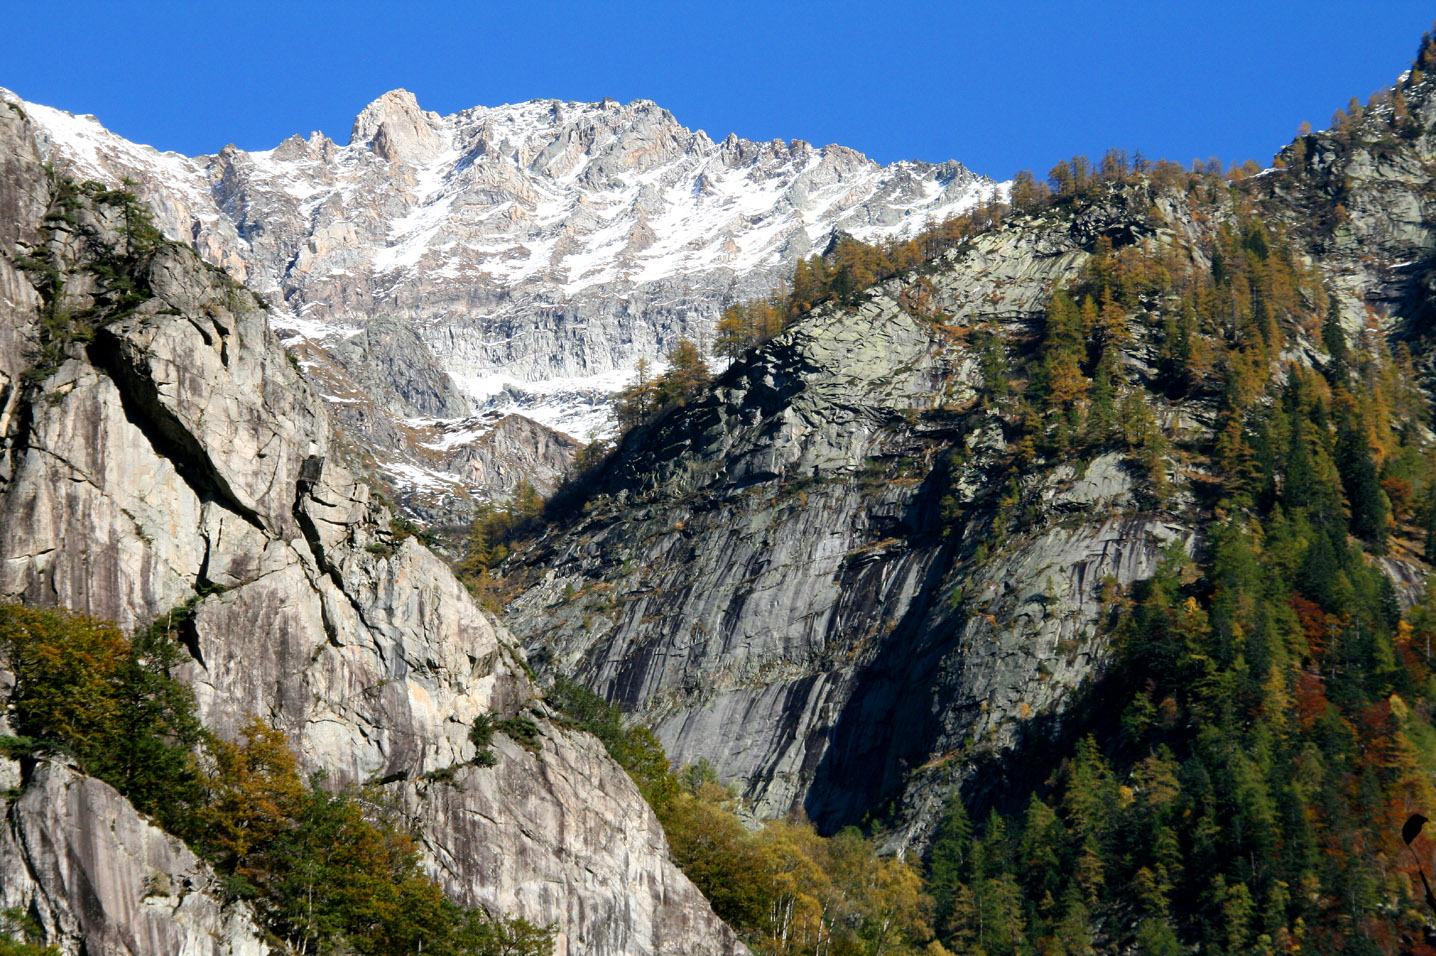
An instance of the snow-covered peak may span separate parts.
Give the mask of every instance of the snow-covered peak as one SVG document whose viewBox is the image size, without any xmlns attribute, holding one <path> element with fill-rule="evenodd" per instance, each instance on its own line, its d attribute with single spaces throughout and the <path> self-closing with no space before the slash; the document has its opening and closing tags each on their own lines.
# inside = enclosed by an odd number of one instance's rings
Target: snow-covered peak
<svg viewBox="0 0 1436 956">
<path fill-rule="evenodd" d="M 367 146 L 387 161 L 425 164 L 447 149 L 446 122 L 436 114 L 422 111 L 413 93 L 399 89 L 386 93 L 370 104 L 357 116 L 351 132 L 350 146 Z"/>
<path fill-rule="evenodd" d="M 358 113 L 347 146 L 316 132 L 253 153 L 230 145 L 215 155 L 189 158 L 130 143 L 89 118 L 24 103 L 52 159 L 80 177 L 112 182 L 127 178 L 156 210 L 159 226 L 271 299 L 274 327 L 292 341 L 352 357 L 356 349 L 342 346 L 379 316 L 393 317 L 418 332 L 410 361 L 387 354 L 385 373 L 402 380 L 409 366 L 448 371 L 447 381 L 477 409 L 504 397 L 540 420 L 581 435 L 603 423 L 603 396 L 625 380 L 639 358 L 655 359 L 680 337 L 706 342 L 724 305 L 767 293 L 789 274 L 796 259 L 822 250 L 837 230 L 871 241 L 910 236 L 1005 188 L 953 162 L 880 164 L 847 147 L 778 140 L 754 141 L 691 130 L 653 101 L 579 103 L 543 100 L 469 109 L 447 116 L 424 110 L 412 92 L 393 89 Z M 356 381 L 376 382 L 374 367 L 354 368 L 341 410 L 351 432 L 384 441 L 401 432 L 355 398 Z M 390 391 L 371 404 L 397 421 L 416 414 Z M 502 396 L 484 395 L 476 383 L 507 382 Z"/>
</svg>

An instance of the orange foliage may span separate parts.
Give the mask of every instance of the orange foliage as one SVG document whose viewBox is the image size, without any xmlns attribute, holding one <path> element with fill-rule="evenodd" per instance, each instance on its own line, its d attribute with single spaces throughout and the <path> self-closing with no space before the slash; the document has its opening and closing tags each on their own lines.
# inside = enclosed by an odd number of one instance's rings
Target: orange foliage
<svg viewBox="0 0 1436 956">
<path fill-rule="evenodd" d="M 1297 724 L 1302 731 L 1309 731 L 1326 712 L 1330 705 L 1325 692 L 1325 684 L 1318 675 L 1304 670 L 1297 674 L 1295 693 L 1295 713 Z"/>
<path fill-rule="evenodd" d="M 1312 659 L 1319 659 L 1326 650 L 1330 636 L 1339 624 L 1336 618 L 1322 610 L 1318 604 L 1293 593 L 1289 602 L 1298 617 Z"/>
</svg>

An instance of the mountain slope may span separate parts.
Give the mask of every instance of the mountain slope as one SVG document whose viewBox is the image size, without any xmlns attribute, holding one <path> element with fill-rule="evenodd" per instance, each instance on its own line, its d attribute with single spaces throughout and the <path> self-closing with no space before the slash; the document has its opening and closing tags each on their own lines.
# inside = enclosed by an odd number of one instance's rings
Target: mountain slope
<svg viewBox="0 0 1436 956">
<path fill-rule="evenodd" d="M 442 562 L 408 536 L 362 480 L 338 464 L 326 409 L 281 349 L 255 296 L 150 228 L 131 196 L 54 178 L 43 169 L 22 108 L 0 108 L 0 242 L 5 311 L 0 317 L 0 600 L 65 607 L 135 627 L 162 617 L 177 622 L 192 660 L 184 669 L 207 727 L 232 738 L 252 714 L 287 732 L 306 770 L 326 773 L 333 786 L 376 782 L 422 831 L 427 863 L 456 900 L 556 926 L 565 946 L 591 953 L 732 952 L 742 949 L 668 857 L 662 833 L 630 780 L 593 739 L 551 720 L 506 632 L 478 608 Z M 474 767 L 470 725 L 480 714 L 533 719 L 540 745 L 531 749 L 500 735 L 495 767 Z M 54 775 L 21 766 L 19 807 L 27 808 L 56 785 Z M 107 847 L 103 817 L 57 820 L 83 845 Z M 29 893 L 53 892 L 52 880 L 6 886 L 7 901 L 30 907 Z M 56 939 L 75 952 L 92 945 L 72 936 Z M 128 887 L 126 872 L 100 872 Z M 453 784 L 433 783 L 438 770 Z"/>
<path fill-rule="evenodd" d="M 1431 271 L 1429 120 L 1436 117 L 1429 79 L 1405 91 L 1410 125 L 1394 133 L 1375 109 L 1367 135 L 1330 133 L 1310 138 L 1341 162 L 1279 168 L 1234 184 L 1169 165 L 1071 184 L 1054 200 L 1029 206 L 923 268 L 878 284 L 852 301 L 823 304 L 726 373 L 706 395 L 629 434 L 553 527 L 507 568 L 525 588 L 506 615 L 543 672 L 575 676 L 652 725 L 676 760 L 708 759 L 765 816 L 801 808 L 827 830 L 885 814 L 894 847 L 927 841 L 954 786 L 982 790 L 995 761 L 1023 759 L 1024 742 L 1072 732 L 1087 720 L 1085 696 L 1112 665 L 1114 610 L 1174 545 L 1203 555 L 1231 473 L 1234 435 L 1265 426 L 1242 418 L 1276 400 L 1263 388 L 1299 367 L 1327 368 L 1334 335 L 1362 344 L 1364 375 L 1381 377 L 1384 332 L 1424 341 Z M 1409 527 L 1363 559 L 1389 576 L 1408 605 L 1419 596 L 1427 569 L 1411 550 Z M 1400 426 L 1418 448 L 1426 419 L 1408 410 Z M 1321 332 L 1330 303 L 1333 332 Z"/>
<path fill-rule="evenodd" d="M 972 739 L 998 749 L 1012 741 L 1022 714 L 1061 710 L 1103 652 L 1097 622 L 1104 577 L 1126 586 L 1150 573 L 1164 544 L 1191 539 L 1191 525 L 1178 513 L 1150 510 L 1117 454 L 1085 465 L 1050 459 L 1015 477 L 1024 505 L 1041 515 L 994 549 L 990 529 L 1009 487 L 1018 427 L 1015 410 L 978 402 L 984 384 L 970 336 L 979 325 L 1020 351 L 1055 284 L 1075 277 L 1089 257 L 1082 242 L 1125 223 L 1150 200 L 1137 189 L 1055 223 L 1017 221 L 977 239 L 926 275 L 896 278 L 866 293 L 855 307 L 823 306 L 724 376 L 709 398 L 630 436 L 602 475 L 582 515 L 539 541 L 523 562 L 545 578 L 509 606 L 507 619 L 542 669 L 574 674 L 652 722 L 676 761 L 708 760 L 767 816 L 800 807 L 825 828 L 857 820 L 888 798 L 919 765 Z M 949 325 L 915 315 L 906 304 L 920 283 L 935 313 L 962 318 Z M 1068 516 L 1091 512 L 1101 520 L 1073 523 Z"/>
</svg>

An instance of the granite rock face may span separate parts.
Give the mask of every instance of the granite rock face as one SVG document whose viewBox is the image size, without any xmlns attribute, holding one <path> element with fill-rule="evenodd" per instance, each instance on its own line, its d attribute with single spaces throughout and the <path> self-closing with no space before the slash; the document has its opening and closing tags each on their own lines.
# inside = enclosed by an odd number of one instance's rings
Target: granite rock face
<svg viewBox="0 0 1436 956">
<path fill-rule="evenodd" d="M 364 481 L 338 463 L 325 406 L 279 346 L 259 300 L 183 247 L 163 244 L 134 263 L 124 259 L 126 236 L 117 208 L 92 198 L 58 219 L 17 183 L 44 181 L 27 125 L 15 111 L 0 110 L 0 163 L 16 173 L 1 185 L 0 207 L 41 213 L 29 226 L 5 233 L 0 262 L 23 284 L 14 262 L 48 255 L 64 286 L 42 304 L 91 318 L 63 341 L 38 328 L 37 297 L 12 296 L 0 323 L 10 341 L 47 344 L 5 353 L 20 386 L 6 421 L 3 481 L 0 485 L 0 600 L 60 605 L 135 627 L 189 603 L 187 671 L 207 726 L 229 735 L 252 713 L 287 731 L 306 768 L 325 771 L 336 784 L 382 780 L 421 827 L 430 863 L 457 899 L 557 926 L 567 951 L 599 954 L 732 953 L 742 948 L 668 858 L 661 830 L 631 782 L 593 740 L 552 723 L 508 634 L 477 606 L 440 560 L 403 533 Z M 478 713 L 512 716 L 531 713 L 542 730 L 542 749 L 534 755 L 501 738 L 496 768 L 462 768 L 474 753 L 466 732 Z M 149 299 L 114 310 L 95 263 L 126 262 Z M 57 818 L 31 827 L 72 826 L 82 839 L 109 839 L 56 807 Z M 456 786 L 435 787 L 424 775 L 454 767 Z M 94 781 L 66 783 L 90 793 Z"/>
<path fill-rule="evenodd" d="M 1414 84 L 1398 83 L 1409 119 L 1399 135 L 1393 135 L 1393 106 L 1388 102 L 1349 120 L 1347 130 L 1330 129 L 1300 136 L 1278 154 L 1285 168 L 1263 177 L 1255 190 L 1267 209 L 1285 220 L 1342 293 L 1344 323 L 1354 333 L 1374 324 L 1423 349 L 1428 345 L 1433 315 L 1430 303 L 1436 290 L 1436 237 L 1430 225 L 1436 218 L 1436 192 L 1429 164 L 1436 159 L 1436 98 L 1430 76 Z"/>
<path fill-rule="evenodd" d="M 1018 410 L 987 389 L 980 369 L 985 338 L 1019 370 L 1055 287 L 1077 275 L 1098 243 L 1186 249 L 1203 268 L 1200 247 L 1236 210 L 1225 199 L 1212 215 L 1193 215 L 1185 193 L 1140 182 L 1105 191 L 1099 199 L 1013 217 L 913 273 L 889 279 L 846 305 L 824 304 L 725 373 L 706 396 L 630 433 L 560 524 L 505 567 L 524 588 L 505 615 L 542 674 L 574 675 L 654 728 L 676 763 L 706 759 L 766 817 L 800 809 L 827 831 L 883 813 L 895 852 L 924 845 L 953 786 L 984 786 L 978 775 L 1031 733 L 1058 734 L 1108 660 L 1112 597 L 1151 575 L 1167 548 L 1199 548 L 1201 456 L 1168 457 L 1162 467 L 1171 492 L 1156 496 L 1150 475 L 1115 451 L 1083 461 L 1045 460 L 1023 442 Z M 1205 448 L 1215 418 L 1211 394 L 1172 402 L 1153 387 L 1159 349 L 1153 326 L 1134 322 L 1120 359 L 1120 386 L 1138 395 L 1177 446 Z M 1407 601 L 1419 591 L 1427 569 L 1416 560 L 1388 558 L 1381 563 Z M 1368 298 L 1338 292 L 1343 308 L 1364 308 L 1392 289 L 1372 283 Z M 1285 360 L 1320 362 L 1320 346 L 1303 340 Z M 1249 187 L 1259 202 L 1281 192 L 1274 173 Z M 1358 257 L 1349 249 L 1322 268 L 1338 278 Z M 1286 225 L 1298 215 L 1289 205 L 1273 220 Z M 1428 241 L 1413 231 L 1399 242 Z"/>
<path fill-rule="evenodd" d="M 147 822 L 116 790 L 63 764 L 45 762 L 32 769 L 9 810 L 0 837 L 0 906 L 21 910 L 39 926 L 47 942 L 64 953 L 91 956 L 266 956 L 272 951 L 247 904 L 225 903 L 217 876 L 180 841 Z"/>
<path fill-rule="evenodd" d="M 983 383 L 969 331 L 984 326 L 1014 350 L 1023 347 L 1055 284 L 1076 275 L 1094 238 L 1126 230 L 1136 239 L 1174 228 L 1147 218 L 1151 196 L 1136 187 L 1070 220 L 1017 220 L 949 254 L 936 270 L 888 280 L 850 307 L 823 306 L 724 375 L 707 398 L 630 434 L 572 520 L 540 540 L 512 571 L 530 582 L 505 617 L 542 673 L 574 674 L 654 727 L 676 763 L 707 759 L 750 800 L 756 816 L 803 810 L 824 829 L 852 823 L 910 790 L 941 794 L 972 758 L 1010 746 L 1025 723 L 1041 716 L 1058 717 L 1105 658 L 1103 587 L 1129 585 L 1150 575 L 1164 547 L 1191 545 L 1193 534 L 1180 502 L 1154 510 L 1116 453 L 1081 464 L 1036 461 L 1016 489 L 1004 478 L 1015 454 L 1016 410 L 978 399 Z M 900 822 L 898 839 L 921 838 L 927 819 L 916 812 Z M 908 307 L 919 287 L 939 324 Z M 935 761 L 947 769 L 936 787 L 929 778 Z M 1133 343 L 1133 378 L 1146 346 Z"/>
</svg>

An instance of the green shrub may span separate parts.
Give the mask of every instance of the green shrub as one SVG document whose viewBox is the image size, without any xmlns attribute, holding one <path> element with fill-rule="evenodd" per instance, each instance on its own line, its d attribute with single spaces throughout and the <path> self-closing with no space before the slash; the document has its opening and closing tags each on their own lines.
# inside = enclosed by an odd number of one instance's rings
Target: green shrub
<svg viewBox="0 0 1436 956">
<path fill-rule="evenodd" d="M 476 753 L 471 762 L 475 765 L 481 767 L 491 767 L 497 764 L 497 756 L 491 748 L 492 738 L 494 730 L 494 722 L 491 716 L 487 714 L 480 714 L 474 719 L 469 734 L 469 738 L 476 748 Z"/>
<path fill-rule="evenodd" d="M 118 788 L 142 812 L 153 815 L 167 828 L 180 828 L 188 811 L 202 798 L 193 750 L 203 737 L 191 690 L 168 673 L 185 655 L 169 630 L 154 626 L 129 639 L 111 624 L 62 611 L 0 604 L 0 663 L 14 674 L 16 682 L 9 699 L 7 716 L 18 735 L 2 742 L 8 753 L 58 751 L 70 754 L 89 773 Z"/>
<path fill-rule="evenodd" d="M 514 717 L 493 722 L 493 727 L 508 736 L 525 749 L 535 753 L 541 749 L 540 732 L 539 727 L 533 719 L 524 715 Z"/>
</svg>

